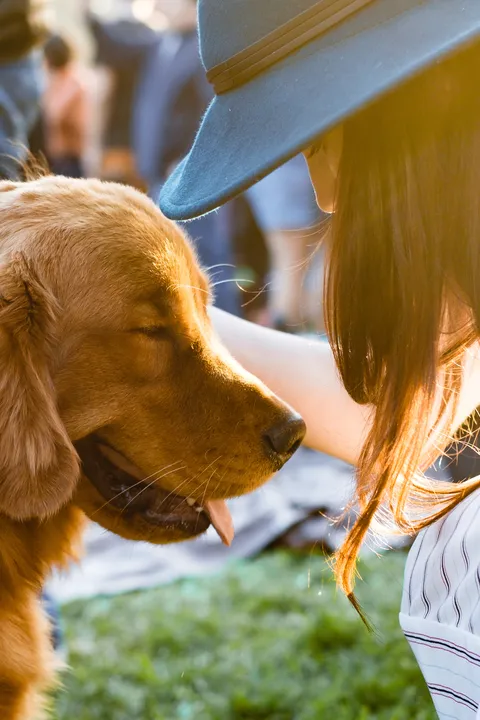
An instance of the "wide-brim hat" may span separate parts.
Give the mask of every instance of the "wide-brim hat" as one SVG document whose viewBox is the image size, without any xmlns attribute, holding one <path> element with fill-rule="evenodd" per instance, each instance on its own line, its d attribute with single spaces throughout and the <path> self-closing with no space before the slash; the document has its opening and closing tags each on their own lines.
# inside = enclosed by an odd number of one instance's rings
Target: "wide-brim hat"
<svg viewBox="0 0 480 720">
<path fill-rule="evenodd" d="M 379 96 L 455 50 L 480 38 L 480 0 L 199 0 L 199 34 L 202 59 L 216 95 L 204 117 L 192 148 L 167 181 L 160 196 L 160 207 L 167 216 L 176 220 L 190 219 L 209 212 L 246 189 L 311 144 L 313 140 L 350 116 Z"/>
</svg>

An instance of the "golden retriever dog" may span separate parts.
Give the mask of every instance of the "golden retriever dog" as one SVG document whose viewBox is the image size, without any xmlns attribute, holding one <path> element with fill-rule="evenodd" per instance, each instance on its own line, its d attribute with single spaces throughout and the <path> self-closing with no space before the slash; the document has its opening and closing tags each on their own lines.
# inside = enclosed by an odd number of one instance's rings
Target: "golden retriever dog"
<svg viewBox="0 0 480 720">
<path fill-rule="evenodd" d="M 230 357 L 216 338 L 208 319 L 209 284 L 181 230 L 165 219 L 150 200 L 131 188 L 99 181 L 47 177 L 24 183 L 0 182 L 0 720 L 27 720 L 38 716 L 42 692 L 51 683 L 52 663 L 48 625 L 41 610 L 40 591 L 51 569 L 77 557 L 86 516 L 123 537 L 157 543 L 177 542 L 202 534 L 212 524 L 227 545 L 234 534 L 225 499 L 244 494 L 263 484 L 296 450 L 306 431 L 302 420 Z"/>
</svg>

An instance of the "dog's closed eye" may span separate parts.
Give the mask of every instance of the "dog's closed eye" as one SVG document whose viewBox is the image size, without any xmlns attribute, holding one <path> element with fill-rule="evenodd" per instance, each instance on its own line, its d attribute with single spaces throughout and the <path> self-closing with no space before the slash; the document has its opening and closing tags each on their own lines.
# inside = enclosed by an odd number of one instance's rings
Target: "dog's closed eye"
<svg viewBox="0 0 480 720">
<path fill-rule="evenodd" d="M 150 326 L 144 327 L 134 328 L 131 332 L 139 334 L 155 340 L 168 340 L 172 338 L 170 330 L 167 326 L 159 326 Z"/>
</svg>

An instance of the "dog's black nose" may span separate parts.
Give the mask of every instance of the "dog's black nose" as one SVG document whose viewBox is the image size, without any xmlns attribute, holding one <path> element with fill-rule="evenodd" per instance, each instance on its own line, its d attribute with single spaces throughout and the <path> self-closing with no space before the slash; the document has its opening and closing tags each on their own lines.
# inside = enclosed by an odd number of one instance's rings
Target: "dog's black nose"
<svg viewBox="0 0 480 720">
<path fill-rule="evenodd" d="M 286 419 L 269 429 L 265 434 L 263 438 L 269 452 L 273 452 L 284 462 L 289 459 L 301 444 L 306 432 L 306 427 L 302 418 L 297 413 L 291 413 Z"/>
</svg>

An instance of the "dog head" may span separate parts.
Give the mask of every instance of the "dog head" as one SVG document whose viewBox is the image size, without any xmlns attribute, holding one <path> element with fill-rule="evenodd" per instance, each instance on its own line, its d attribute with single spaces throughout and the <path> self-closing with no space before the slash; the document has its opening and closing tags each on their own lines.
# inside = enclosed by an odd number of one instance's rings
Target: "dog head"
<svg viewBox="0 0 480 720">
<path fill-rule="evenodd" d="M 0 183 L 0 393 L 0 511 L 16 518 L 49 515 L 69 500 L 79 505 L 89 517 L 125 537 L 161 542 L 181 540 L 202 533 L 212 522 L 225 542 L 232 538 L 224 499 L 248 493 L 266 481 L 295 452 L 305 433 L 303 421 L 256 379 L 239 366 L 216 339 L 207 314 L 211 288 L 185 236 L 146 197 L 128 187 L 113 184 L 48 177 L 22 184 Z"/>
</svg>

